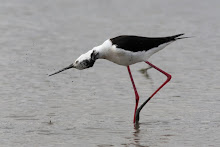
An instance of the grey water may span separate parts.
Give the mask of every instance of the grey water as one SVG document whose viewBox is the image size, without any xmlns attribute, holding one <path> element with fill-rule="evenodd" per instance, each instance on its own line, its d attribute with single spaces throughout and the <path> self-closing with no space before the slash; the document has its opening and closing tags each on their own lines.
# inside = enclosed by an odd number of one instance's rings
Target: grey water
<svg viewBox="0 0 220 147">
<path fill-rule="evenodd" d="M 182 1 L 170 0 L 141 0 L 137 1 L 115 0 L 110 1 L 98 0 L 91 1 L 87 0 L 41 0 L 37 1 L 21 0 L 0 0 L 0 112 L 0 146 L 6 147 L 11 146 L 83 146 L 98 147 L 119 146 L 130 147 L 167 146 L 171 147 L 199 146 L 220 146 L 220 30 L 220 0 L 207 1 L 201 0 L 186 0 Z M 135 97 L 126 67 L 120 66 L 104 60 L 98 60 L 92 68 L 80 71 L 72 69 L 51 77 L 48 75 L 72 63 L 77 57 L 103 42 L 109 38 L 124 34 L 154 37 L 178 34 L 183 33 L 193 38 L 176 41 L 151 57 L 149 61 L 171 74 L 172 79 L 143 109 L 140 116 L 140 124 L 138 128 L 132 124 L 135 102 Z M 135 82 L 140 95 L 140 103 L 144 102 L 156 88 L 166 80 L 165 76 L 152 68 L 144 72 L 139 72 L 148 67 L 146 63 L 139 63 L 131 66 Z"/>
</svg>

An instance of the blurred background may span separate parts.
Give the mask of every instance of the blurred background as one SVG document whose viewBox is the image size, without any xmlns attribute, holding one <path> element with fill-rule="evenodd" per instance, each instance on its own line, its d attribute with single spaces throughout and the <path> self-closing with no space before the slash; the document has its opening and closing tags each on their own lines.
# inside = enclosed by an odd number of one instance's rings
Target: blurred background
<svg viewBox="0 0 220 147">
<path fill-rule="evenodd" d="M 181 1 L 171 0 L 140 0 L 136 1 L 126 0 L 117 1 L 95 0 L 91 1 L 87 0 L 40 0 L 36 1 L 30 0 L 0 0 L 0 115 L 0 130 L 1 146 L 96 146 L 100 147 L 115 146 L 134 146 L 138 147 L 157 146 L 220 146 L 220 114 L 219 110 L 220 104 L 220 57 L 220 18 L 220 0 L 212 0 L 208 1 L 202 0 L 185 0 Z M 134 128 L 132 121 L 133 117 L 135 98 L 130 80 L 126 68 L 104 60 L 98 60 L 93 68 L 81 71 L 73 69 L 49 78 L 48 75 L 72 63 L 77 57 L 110 38 L 120 35 L 137 35 L 151 37 L 156 37 L 173 35 L 183 33 L 194 38 L 180 40 L 168 46 L 163 50 L 152 56 L 149 61 L 171 74 L 173 78 L 145 107 L 141 112 L 139 128 Z M 166 78 L 156 70 L 150 69 L 146 72 L 139 71 L 148 67 L 144 62 L 130 66 L 140 95 L 141 104 Z"/>
</svg>

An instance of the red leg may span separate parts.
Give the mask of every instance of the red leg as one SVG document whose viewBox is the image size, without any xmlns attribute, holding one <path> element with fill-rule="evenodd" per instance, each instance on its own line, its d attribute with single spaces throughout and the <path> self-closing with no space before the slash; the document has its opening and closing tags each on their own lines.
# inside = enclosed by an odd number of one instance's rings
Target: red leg
<svg viewBox="0 0 220 147">
<path fill-rule="evenodd" d="M 136 99 L 136 103 L 134 115 L 133 123 L 135 123 L 136 117 L 135 119 L 136 115 L 137 107 L 138 107 L 139 97 L 135 84 L 131 73 L 130 68 L 128 65 L 127 67 L 129 74 L 133 87 L 135 94 Z"/>
<path fill-rule="evenodd" d="M 151 98 L 165 85 L 171 80 L 172 76 L 164 71 L 160 69 L 151 63 L 147 61 L 145 62 L 150 65 L 150 66 L 154 68 L 165 75 L 166 77 L 167 75 L 167 79 L 154 93 L 149 97 Z"/>
<path fill-rule="evenodd" d="M 157 70 L 167 76 L 167 80 L 152 94 L 141 106 L 137 109 L 135 118 L 136 118 L 135 122 L 138 123 L 139 119 L 139 114 L 141 110 L 152 97 L 165 85 L 171 80 L 171 75 L 160 69 L 151 63 L 147 61 L 146 60 L 147 65 L 148 63 L 149 65 Z"/>
</svg>

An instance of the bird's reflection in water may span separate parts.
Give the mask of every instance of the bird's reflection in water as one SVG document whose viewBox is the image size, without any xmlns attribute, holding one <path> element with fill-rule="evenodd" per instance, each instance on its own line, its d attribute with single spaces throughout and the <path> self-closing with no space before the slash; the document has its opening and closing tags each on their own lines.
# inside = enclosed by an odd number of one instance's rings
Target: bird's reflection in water
<svg viewBox="0 0 220 147">
<path fill-rule="evenodd" d="M 141 145 L 140 142 L 140 134 L 141 132 L 140 127 L 140 123 L 135 123 L 134 126 L 133 139 L 133 143 L 132 144 L 136 147 L 149 147 L 146 145 Z"/>
</svg>

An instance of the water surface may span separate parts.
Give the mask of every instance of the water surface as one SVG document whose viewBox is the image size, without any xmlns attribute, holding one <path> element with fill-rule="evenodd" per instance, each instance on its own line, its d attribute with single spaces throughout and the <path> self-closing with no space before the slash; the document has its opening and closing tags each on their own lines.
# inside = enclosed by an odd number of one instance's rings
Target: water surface
<svg viewBox="0 0 220 147">
<path fill-rule="evenodd" d="M 96 146 L 100 147 L 117 146 L 133 146 L 137 147 L 158 146 L 220 146 L 220 114 L 219 110 L 220 106 L 220 65 L 220 37 L 219 0 L 208 1 L 191 0 L 179 1 L 171 0 L 165 1 L 161 0 L 151 1 L 106 1 L 96 0 L 90 1 L 86 0 L 78 1 L 62 0 L 30 1 L 26 0 L 10 1 L 1 0 L 0 11 L 0 47 L 0 76 L 1 80 L 0 89 L 0 130 L 1 146 Z M 139 127 L 134 128 L 132 122 L 135 100 L 131 83 L 126 68 L 104 60 L 98 60 L 93 68 L 81 71 L 72 70 L 50 77 L 48 75 L 72 63 L 78 56 L 103 42 L 107 39 L 122 34 L 129 34 L 147 36 L 163 36 L 172 35 L 185 32 L 187 36 L 195 36 L 194 38 L 177 41 L 153 56 L 149 61 L 162 68 L 173 76 L 172 80 L 148 103 L 141 113 Z M 147 70 L 147 75 L 139 72 L 140 69 L 148 67 L 144 62 L 130 66 L 140 95 L 140 102 L 142 102 L 167 78 L 153 69 Z"/>
</svg>

